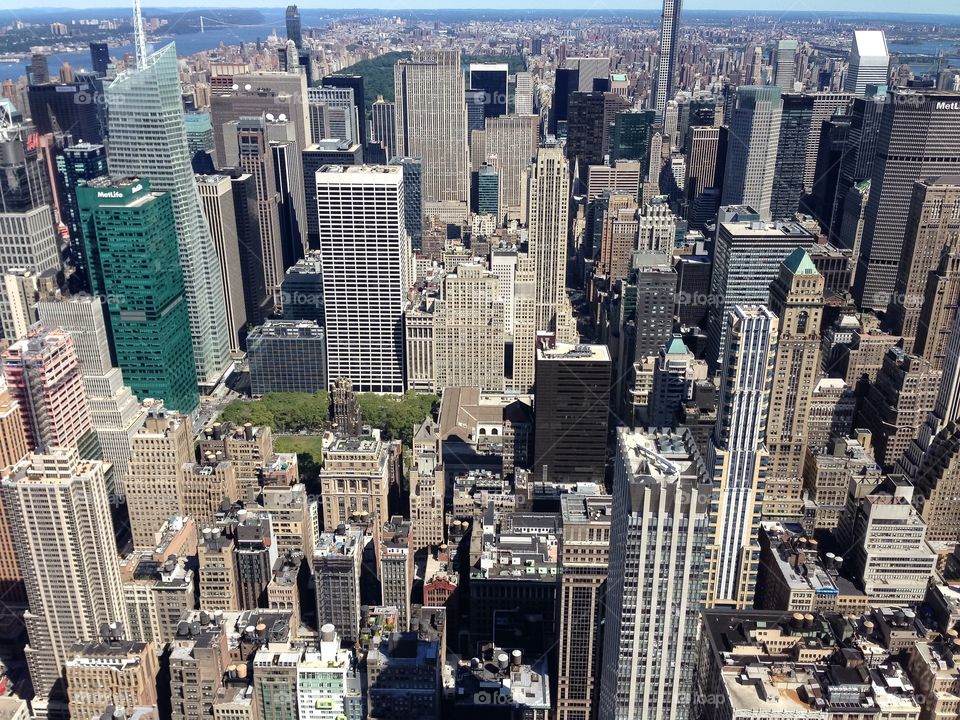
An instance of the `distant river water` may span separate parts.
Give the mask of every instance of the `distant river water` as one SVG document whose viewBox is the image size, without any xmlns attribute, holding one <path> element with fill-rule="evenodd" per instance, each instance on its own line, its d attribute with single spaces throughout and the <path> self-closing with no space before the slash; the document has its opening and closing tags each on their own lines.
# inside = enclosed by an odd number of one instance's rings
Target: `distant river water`
<svg viewBox="0 0 960 720">
<path fill-rule="evenodd" d="M 281 38 L 285 35 L 285 22 L 282 14 L 275 17 L 268 16 L 264 10 L 264 22 L 254 27 L 217 27 L 208 22 L 204 32 L 184 33 L 164 37 L 151 45 L 156 49 L 175 41 L 178 55 L 188 56 L 198 52 L 215 49 L 222 43 L 226 45 L 251 44 L 265 40 L 274 29 Z M 62 64 L 66 62 L 76 71 L 83 69 L 92 69 L 89 50 L 74 53 L 49 53 L 48 60 L 51 77 L 56 77 Z M 0 63 L 0 83 L 8 78 L 13 80 L 26 75 L 26 69 L 29 64 L 29 60 L 13 63 Z M 110 53 L 112 58 L 122 58 L 124 54 L 133 53 L 133 45 L 110 46 Z M 311 19 L 310 27 L 316 27 L 321 24 Z"/>
</svg>

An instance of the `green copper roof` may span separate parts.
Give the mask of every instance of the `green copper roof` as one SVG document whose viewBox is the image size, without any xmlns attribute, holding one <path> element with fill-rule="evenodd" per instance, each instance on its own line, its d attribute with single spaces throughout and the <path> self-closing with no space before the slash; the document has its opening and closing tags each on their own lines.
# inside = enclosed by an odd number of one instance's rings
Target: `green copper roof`
<svg viewBox="0 0 960 720">
<path fill-rule="evenodd" d="M 802 274 L 818 274 L 818 270 L 807 252 L 804 248 L 798 247 L 783 261 L 785 266 L 795 275 Z"/>
<path fill-rule="evenodd" d="M 679 335 L 674 335 L 667 348 L 667 354 L 684 354 L 689 353 L 689 350 Z"/>
</svg>

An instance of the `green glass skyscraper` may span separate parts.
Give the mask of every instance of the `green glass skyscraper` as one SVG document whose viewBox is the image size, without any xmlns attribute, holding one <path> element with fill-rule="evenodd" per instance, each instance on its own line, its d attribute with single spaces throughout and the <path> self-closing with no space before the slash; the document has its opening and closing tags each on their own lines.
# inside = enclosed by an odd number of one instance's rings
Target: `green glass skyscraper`
<svg viewBox="0 0 960 720">
<path fill-rule="evenodd" d="M 90 286 L 106 305 L 110 334 L 116 365 L 123 370 L 124 378 L 138 397 L 162 399 L 168 408 L 189 414 L 200 404 L 194 366 L 189 320 L 171 194 L 151 192 L 149 180 L 127 179 L 112 182 L 103 177 L 78 188 L 77 193 L 86 255 L 89 259 Z"/>
<path fill-rule="evenodd" d="M 655 121 L 655 114 L 653 110 L 628 110 L 616 114 L 614 122 L 614 136 L 611 151 L 611 160 L 639 160 L 644 168 L 648 165 L 649 159 L 651 129 Z"/>
</svg>

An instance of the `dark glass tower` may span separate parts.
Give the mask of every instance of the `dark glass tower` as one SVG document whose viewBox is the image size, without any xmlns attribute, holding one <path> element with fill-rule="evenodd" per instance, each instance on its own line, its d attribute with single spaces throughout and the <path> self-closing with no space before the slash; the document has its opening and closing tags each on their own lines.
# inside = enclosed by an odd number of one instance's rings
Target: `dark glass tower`
<svg viewBox="0 0 960 720">
<path fill-rule="evenodd" d="M 570 95 L 567 123 L 567 139 L 566 152 L 568 160 L 572 163 L 577 159 L 582 169 L 590 165 L 601 165 L 604 160 L 604 93 L 600 92 L 581 93 L 575 92 Z"/>
<path fill-rule="evenodd" d="M 629 110 L 616 114 L 614 123 L 613 140 L 611 151 L 611 161 L 624 160 L 639 160 L 643 168 L 647 166 L 649 158 L 651 128 L 654 124 L 655 114 L 653 110 Z"/>
<path fill-rule="evenodd" d="M 805 164 L 807 140 L 810 132 L 814 100 L 812 95 L 786 93 L 782 95 L 783 102 L 780 129 L 771 199 L 770 213 L 771 219 L 781 219 L 792 218 L 798 210 L 803 188 L 803 173 Z"/>
<path fill-rule="evenodd" d="M 573 92 L 577 91 L 579 83 L 579 70 L 574 68 L 557 68 L 555 78 L 555 84 L 549 123 L 550 133 L 559 137 L 566 135 L 569 97 Z"/>
<path fill-rule="evenodd" d="M 91 58 L 91 64 L 94 71 L 98 76 L 105 76 L 110 62 L 109 48 L 107 43 L 90 42 L 89 47 Z"/>
<path fill-rule="evenodd" d="M 508 66 L 504 64 L 471 64 L 469 70 L 469 81 L 471 90 L 484 92 L 484 117 L 497 117 L 507 114 L 508 108 Z"/>
<path fill-rule="evenodd" d="M 293 41 L 299 50 L 302 46 L 302 30 L 300 14 L 297 5 L 289 5 L 286 10 L 286 22 L 287 38 Z"/>
<path fill-rule="evenodd" d="M 92 290 L 89 281 L 89 270 L 84 249 L 82 227 L 77 197 L 77 190 L 81 183 L 90 181 L 108 174 L 106 151 L 103 145 L 82 143 L 65 149 L 57 158 L 58 181 L 61 188 L 61 216 L 70 233 L 69 259 L 76 271 L 70 278 L 71 290 L 75 292 Z"/>
<path fill-rule="evenodd" d="M 90 271 L 90 286 L 106 303 L 109 319 L 109 331 L 117 364 L 123 371 L 125 380 L 140 399 L 161 398 L 167 407 L 183 413 L 191 413 L 199 403 L 187 306 L 171 197 L 169 193 L 151 193 L 149 180 L 136 178 L 113 182 L 103 178 L 78 188 L 78 201 Z"/>
</svg>

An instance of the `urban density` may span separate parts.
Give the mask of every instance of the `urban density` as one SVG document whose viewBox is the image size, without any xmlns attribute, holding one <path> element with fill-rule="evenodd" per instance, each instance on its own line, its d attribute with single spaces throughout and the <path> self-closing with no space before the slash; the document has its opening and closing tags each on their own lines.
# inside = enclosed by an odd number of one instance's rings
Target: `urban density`
<svg viewBox="0 0 960 720">
<path fill-rule="evenodd" d="M 303 7 L 168 9 L 131 6 L 0 9 L 0 720 L 960 720 L 960 15 L 907 15 L 922 6 L 876 12 L 701 11 L 667 0 L 656 10 L 320 10 Z"/>
</svg>

